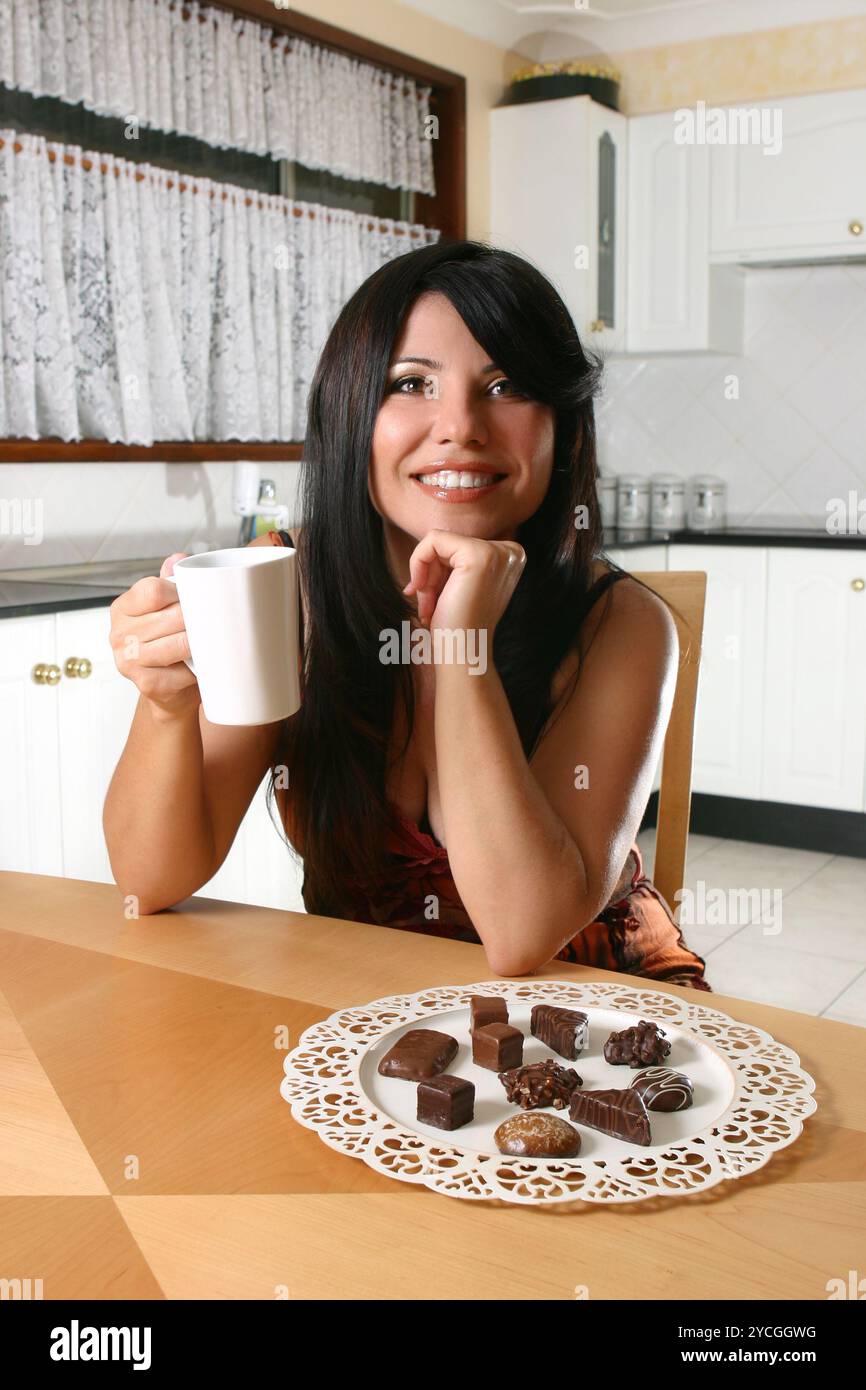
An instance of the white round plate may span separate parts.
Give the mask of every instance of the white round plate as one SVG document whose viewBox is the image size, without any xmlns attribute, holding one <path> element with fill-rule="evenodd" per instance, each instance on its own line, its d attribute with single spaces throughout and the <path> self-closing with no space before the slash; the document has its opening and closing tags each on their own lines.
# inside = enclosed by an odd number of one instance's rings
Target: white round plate
<svg viewBox="0 0 866 1390">
<path fill-rule="evenodd" d="M 537 980 L 518 982 L 501 979 L 395 996 L 340 1011 L 305 1031 L 297 1047 L 286 1057 L 281 1092 L 299 1123 L 316 1130 L 327 1144 L 392 1177 L 425 1185 L 451 1196 L 522 1203 L 574 1201 L 619 1202 L 686 1194 L 753 1171 L 799 1135 L 803 1119 L 816 1110 L 813 1079 L 800 1069 L 797 1055 L 754 1026 L 740 1023 L 700 1002 L 614 983 Z M 492 1139 L 496 1126 L 520 1108 L 507 1102 L 498 1075 L 471 1062 L 468 998 L 474 993 L 506 998 L 511 1022 L 525 1033 L 524 1063 L 553 1058 L 579 1072 L 585 1090 L 628 1086 L 639 1070 L 607 1063 L 601 1050 L 608 1035 L 646 1018 L 658 1021 L 673 1045 L 663 1064 L 688 1073 L 694 1084 L 694 1106 L 671 1114 L 650 1111 L 651 1146 L 634 1145 L 580 1125 L 581 1153 L 574 1159 L 516 1158 L 499 1154 Z M 447 1071 L 471 1079 L 476 1087 L 474 1120 L 456 1131 L 443 1131 L 416 1121 L 416 1084 L 379 1075 L 377 1063 L 403 1032 L 422 1026 L 447 1033 L 458 1039 L 459 1052 Z M 588 1045 L 574 1062 L 565 1061 L 529 1032 L 531 1006 L 542 1001 L 580 1009 L 588 1014 Z"/>
</svg>

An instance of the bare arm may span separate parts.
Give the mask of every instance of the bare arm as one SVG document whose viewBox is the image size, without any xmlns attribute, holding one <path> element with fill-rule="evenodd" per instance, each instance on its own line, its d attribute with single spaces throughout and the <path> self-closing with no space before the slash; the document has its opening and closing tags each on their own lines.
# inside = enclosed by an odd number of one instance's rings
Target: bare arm
<svg viewBox="0 0 866 1390">
<path fill-rule="evenodd" d="M 527 763 L 499 676 L 492 664 L 483 676 L 470 675 L 465 666 L 436 666 L 435 727 L 438 775 L 449 854 L 456 884 L 497 974 L 527 974 L 552 958 L 609 900 L 639 826 L 669 718 L 676 678 L 677 637 L 674 623 L 661 601 L 627 580 L 612 591 L 610 609 L 591 646 L 575 690 Z M 575 786 L 575 768 L 586 767 L 589 785 Z M 597 621 L 605 603 L 598 603 L 591 616 Z"/>
<path fill-rule="evenodd" d="M 112 645 L 118 667 L 142 691 L 125 747 L 109 786 L 103 811 L 103 826 L 113 874 L 123 893 L 137 896 L 141 914 L 154 913 L 191 895 L 212 877 L 227 855 L 242 820 L 274 754 L 282 723 L 243 728 L 213 725 L 203 715 L 196 679 L 183 662 L 190 652 L 174 587 L 163 579 L 141 580 L 112 604 Z M 269 544 L 265 536 L 251 543 Z"/>
</svg>

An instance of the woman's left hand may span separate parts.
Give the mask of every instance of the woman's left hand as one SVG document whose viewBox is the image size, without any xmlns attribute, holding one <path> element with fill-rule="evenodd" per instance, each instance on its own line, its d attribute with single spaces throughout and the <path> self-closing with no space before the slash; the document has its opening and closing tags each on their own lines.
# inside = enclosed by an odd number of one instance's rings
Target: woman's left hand
<svg viewBox="0 0 866 1390">
<path fill-rule="evenodd" d="M 522 574 L 526 558 L 525 550 L 515 541 L 488 541 L 442 530 L 431 530 L 420 541 L 410 557 L 410 579 L 403 591 L 407 596 L 417 594 L 419 620 L 432 629 L 486 629 L 490 640 Z"/>
</svg>

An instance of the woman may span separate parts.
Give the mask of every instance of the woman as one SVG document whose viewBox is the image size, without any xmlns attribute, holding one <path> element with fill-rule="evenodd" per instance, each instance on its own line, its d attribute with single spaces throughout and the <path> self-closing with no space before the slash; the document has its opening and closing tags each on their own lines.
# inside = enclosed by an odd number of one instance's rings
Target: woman
<svg viewBox="0 0 866 1390">
<path fill-rule="evenodd" d="M 702 959 L 688 950 L 665 902 L 646 878 L 635 840 L 667 726 L 678 668 L 676 626 L 658 596 L 601 560 L 593 405 L 601 370 L 585 353 L 563 301 L 542 274 L 518 256 L 473 242 L 439 243 L 391 260 L 368 279 L 344 306 L 323 350 L 309 396 L 300 532 L 261 537 L 263 544 L 297 541 L 304 612 L 303 703 L 284 724 L 244 731 L 209 725 L 200 710 L 175 590 L 162 579 L 142 580 L 112 605 L 112 643 L 119 666 L 143 692 L 128 743 L 106 798 L 105 832 L 117 881 L 152 912 L 194 892 L 217 870 L 266 768 L 288 838 L 305 860 L 304 901 L 313 912 L 481 942 L 496 974 L 528 974 L 556 957 L 708 989 Z"/>
</svg>

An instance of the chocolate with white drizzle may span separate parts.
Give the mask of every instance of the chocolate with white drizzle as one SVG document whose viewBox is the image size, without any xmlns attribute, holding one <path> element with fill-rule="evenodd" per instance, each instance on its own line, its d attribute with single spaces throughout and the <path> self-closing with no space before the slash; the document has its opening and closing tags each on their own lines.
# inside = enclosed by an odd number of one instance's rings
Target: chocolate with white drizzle
<svg viewBox="0 0 866 1390">
<path fill-rule="evenodd" d="M 648 1110 L 662 1112 L 672 1112 L 691 1107 L 693 1099 L 693 1084 L 689 1077 L 670 1068 L 658 1066 L 650 1068 L 638 1074 L 630 1084 L 630 1088 L 636 1090 L 641 1096 Z"/>
</svg>

